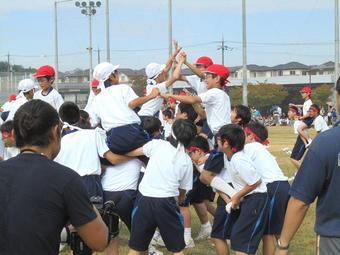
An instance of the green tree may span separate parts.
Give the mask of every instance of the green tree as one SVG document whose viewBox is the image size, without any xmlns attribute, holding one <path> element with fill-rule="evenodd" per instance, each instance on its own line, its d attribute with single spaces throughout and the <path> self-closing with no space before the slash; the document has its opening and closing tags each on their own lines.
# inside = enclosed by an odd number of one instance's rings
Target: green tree
<svg viewBox="0 0 340 255">
<path fill-rule="evenodd" d="M 312 95 L 312 102 L 320 106 L 326 106 L 326 103 L 330 100 L 329 97 L 331 96 L 332 92 L 332 86 L 330 85 L 324 84 L 320 86 L 313 90 Z"/>
<path fill-rule="evenodd" d="M 259 109 L 263 111 L 269 109 L 273 105 L 280 105 L 284 99 L 288 96 L 288 92 L 282 85 L 262 83 L 255 85 L 248 85 L 248 106 L 254 106 Z M 237 87 L 231 89 L 229 93 L 231 100 L 232 105 L 238 104 L 242 104 L 242 87 Z"/>
</svg>

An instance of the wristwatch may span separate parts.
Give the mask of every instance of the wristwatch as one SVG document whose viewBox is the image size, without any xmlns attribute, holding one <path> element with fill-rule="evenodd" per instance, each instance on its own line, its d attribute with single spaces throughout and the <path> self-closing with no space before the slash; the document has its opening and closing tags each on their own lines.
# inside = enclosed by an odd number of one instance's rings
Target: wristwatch
<svg viewBox="0 0 340 255">
<path fill-rule="evenodd" d="M 285 245 L 287 246 L 282 246 L 280 239 L 277 239 L 277 242 L 276 247 L 280 250 L 288 250 L 289 248 L 289 244 Z"/>
</svg>

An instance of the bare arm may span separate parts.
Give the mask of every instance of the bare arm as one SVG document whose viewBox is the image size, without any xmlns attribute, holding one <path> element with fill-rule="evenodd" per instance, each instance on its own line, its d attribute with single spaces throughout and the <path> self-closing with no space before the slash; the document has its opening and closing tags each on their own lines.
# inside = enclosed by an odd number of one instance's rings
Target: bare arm
<svg viewBox="0 0 340 255">
<path fill-rule="evenodd" d="M 181 75 L 181 69 L 184 62 L 184 58 L 181 56 L 178 64 L 177 64 L 175 69 L 171 77 L 165 82 L 166 86 L 167 87 L 171 86 L 174 82 L 180 79 Z"/>
<path fill-rule="evenodd" d="M 144 155 L 143 148 L 144 147 L 140 147 L 126 154 L 126 156 L 133 157 L 141 156 Z"/>
<path fill-rule="evenodd" d="M 215 173 L 205 170 L 203 170 L 200 176 L 200 181 L 203 183 L 207 185 L 210 185 L 211 183 L 211 182 L 216 175 Z"/>
<path fill-rule="evenodd" d="M 307 212 L 309 208 L 309 204 L 307 204 L 300 200 L 293 197 L 291 197 L 288 203 L 287 209 L 286 211 L 284 223 L 280 237 L 280 241 L 282 246 L 288 246 L 297 231 L 302 223 Z M 284 253 L 277 251 L 276 255 L 277 254 L 284 254 Z M 288 251 L 284 251 L 287 253 L 288 255 Z"/>
<path fill-rule="evenodd" d="M 167 60 L 166 65 L 163 71 L 166 73 L 168 73 L 171 68 L 173 64 L 176 60 L 176 57 L 181 50 L 182 49 L 181 47 L 176 49 L 175 50 L 175 51 L 169 59 Z"/>
<path fill-rule="evenodd" d="M 186 61 L 184 64 L 196 75 L 200 78 L 203 79 L 205 78 L 204 75 L 205 74 L 194 65 Z"/>
<path fill-rule="evenodd" d="M 180 189 L 179 187 L 179 193 L 178 200 L 181 205 L 182 202 L 183 204 L 186 198 L 186 190 Z"/>
<path fill-rule="evenodd" d="M 129 105 L 129 108 L 133 109 L 144 104 L 145 103 L 155 98 L 159 95 L 159 90 L 157 88 L 153 88 L 150 94 L 142 97 L 139 97 L 129 102 L 128 107 Z"/>
<path fill-rule="evenodd" d="M 94 220 L 90 221 L 90 222 L 78 227 L 76 227 L 76 229 L 79 235 L 92 250 L 97 251 L 104 251 L 108 244 L 108 229 L 106 225 L 103 221 L 99 213 L 95 207 L 94 206 L 95 213 L 96 211 L 97 216 Z"/>
<path fill-rule="evenodd" d="M 127 161 L 131 159 L 132 159 L 132 158 L 125 155 L 120 155 L 110 152 L 112 151 L 106 151 L 108 152 L 104 153 L 104 157 L 112 164 L 114 165 L 122 163 Z"/>
<path fill-rule="evenodd" d="M 202 101 L 200 97 L 196 96 L 181 96 L 177 95 L 163 94 L 161 92 L 161 97 L 168 99 L 170 97 L 174 98 L 176 100 L 184 103 L 193 104 L 198 103 L 202 103 Z"/>
<path fill-rule="evenodd" d="M 257 182 L 252 185 L 248 185 L 246 186 L 241 190 L 234 195 L 231 199 L 232 203 L 232 207 L 233 209 L 237 209 L 242 198 L 249 193 L 255 189 L 260 185 L 262 181 L 260 180 L 257 181 Z"/>
<path fill-rule="evenodd" d="M 197 104 L 194 104 L 192 105 L 195 111 L 201 118 L 202 119 L 206 119 L 206 113 L 204 109 L 202 108 L 201 104 L 195 103 Z"/>
</svg>

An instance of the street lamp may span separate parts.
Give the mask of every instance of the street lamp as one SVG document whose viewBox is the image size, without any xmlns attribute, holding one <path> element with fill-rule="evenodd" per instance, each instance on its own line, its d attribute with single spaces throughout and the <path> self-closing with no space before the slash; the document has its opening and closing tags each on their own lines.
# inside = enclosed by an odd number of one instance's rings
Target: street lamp
<svg viewBox="0 0 340 255">
<path fill-rule="evenodd" d="M 89 77 L 90 83 L 92 80 L 92 55 L 92 20 L 91 16 L 96 14 L 96 8 L 98 8 L 101 6 L 101 2 L 99 1 L 93 2 L 95 1 L 88 1 L 90 2 L 82 1 L 83 2 L 76 1 L 75 4 L 75 6 L 81 9 L 81 13 L 89 17 L 89 47 L 87 48 L 89 51 L 89 60 L 90 64 L 89 71 Z"/>
<path fill-rule="evenodd" d="M 60 3 L 74 1 L 72 0 L 61 0 L 59 1 L 55 1 L 54 4 L 54 9 L 55 27 L 55 71 L 56 69 L 55 80 L 56 90 L 58 90 L 58 80 L 59 64 L 58 41 L 58 33 L 57 16 L 57 4 Z"/>
</svg>

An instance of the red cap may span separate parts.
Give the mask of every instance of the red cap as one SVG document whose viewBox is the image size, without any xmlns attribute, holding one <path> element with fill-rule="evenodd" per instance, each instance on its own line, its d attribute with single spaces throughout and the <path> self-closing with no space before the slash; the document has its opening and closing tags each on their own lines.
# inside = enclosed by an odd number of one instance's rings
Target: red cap
<svg viewBox="0 0 340 255">
<path fill-rule="evenodd" d="M 55 75 L 55 71 L 53 67 L 48 65 L 44 65 L 44 66 L 39 67 L 36 72 L 33 76 L 37 78 L 38 77 L 43 77 L 47 76 L 50 77 L 54 77 Z"/>
<path fill-rule="evenodd" d="M 229 68 L 228 68 L 223 65 L 218 64 L 214 64 L 208 67 L 206 72 L 215 74 L 221 76 L 223 78 L 227 79 L 229 76 L 230 72 Z"/>
<path fill-rule="evenodd" d="M 204 65 L 202 66 L 208 67 L 214 64 L 213 63 L 213 62 L 211 58 L 206 56 L 201 56 L 203 57 L 200 57 L 197 59 L 195 64 L 200 65 Z"/>
<path fill-rule="evenodd" d="M 308 87 L 304 87 L 299 91 L 301 92 L 311 94 L 312 92 L 312 88 Z"/>
<path fill-rule="evenodd" d="M 168 102 L 171 103 L 176 103 L 176 100 L 174 98 L 170 97 L 169 96 Z"/>
<path fill-rule="evenodd" d="M 99 81 L 95 79 L 93 81 L 92 79 L 91 86 L 93 88 L 97 88 L 99 85 Z"/>
<path fill-rule="evenodd" d="M 15 101 L 16 99 L 16 95 L 15 94 L 11 94 L 10 93 L 9 98 L 10 103 L 11 101 Z"/>
</svg>

